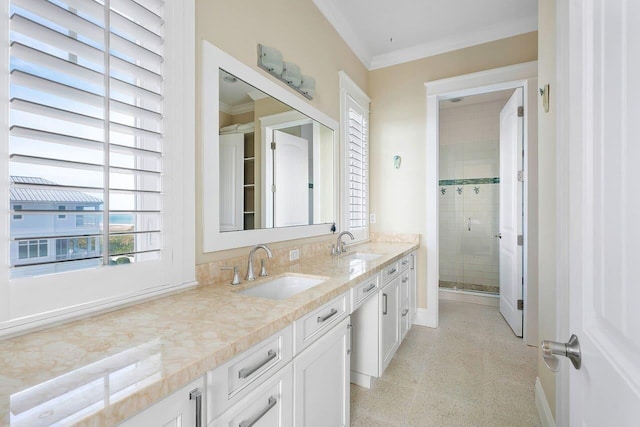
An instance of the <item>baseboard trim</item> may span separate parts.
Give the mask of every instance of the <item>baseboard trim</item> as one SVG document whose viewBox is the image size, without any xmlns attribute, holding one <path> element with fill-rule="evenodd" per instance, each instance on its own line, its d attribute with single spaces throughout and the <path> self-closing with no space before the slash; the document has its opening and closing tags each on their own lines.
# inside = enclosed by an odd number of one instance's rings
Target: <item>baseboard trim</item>
<svg viewBox="0 0 640 427">
<path fill-rule="evenodd" d="M 537 376 L 535 386 L 535 402 L 541 424 L 544 427 L 555 427 L 556 425 L 547 399 L 544 390 L 538 377 Z"/>
<path fill-rule="evenodd" d="M 447 300 L 464 302 L 489 306 L 498 307 L 500 303 L 499 296 L 495 295 L 484 295 L 477 293 L 461 291 L 457 290 L 439 289 L 439 300 Z"/>
<path fill-rule="evenodd" d="M 351 373 L 350 382 L 356 385 L 370 389 L 372 384 L 372 378 L 371 376 L 359 373 L 360 372 L 351 371 Z"/>
<path fill-rule="evenodd" d="M 418 308 L 416 311 L 414 320 L 413 324 L 423 326 L 434 328 L 438 327 L 437 311 L 433 309 Z"/>
</svg>

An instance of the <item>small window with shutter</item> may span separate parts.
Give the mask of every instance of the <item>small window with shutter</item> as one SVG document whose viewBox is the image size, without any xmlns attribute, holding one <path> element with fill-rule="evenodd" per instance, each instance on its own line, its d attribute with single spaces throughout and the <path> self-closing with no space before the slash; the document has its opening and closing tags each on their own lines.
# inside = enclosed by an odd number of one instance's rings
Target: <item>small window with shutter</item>
<svg viewBox="0 0 640 427">
<path fill-rule="evenodd" d="M 368 143 L 369 131 L 368 127 L 369 115 L 369 99 L 363 91 L 344 73 L 340 71 L 341 101 L 341 130 L 342 148 L 345 167 L 343 174 L 343 223 L 340 230 L 351 232 L 357 240 L 366 240 L 369 236 L 368 216 L 369 210 L 369 150 Z"/>
</svg>

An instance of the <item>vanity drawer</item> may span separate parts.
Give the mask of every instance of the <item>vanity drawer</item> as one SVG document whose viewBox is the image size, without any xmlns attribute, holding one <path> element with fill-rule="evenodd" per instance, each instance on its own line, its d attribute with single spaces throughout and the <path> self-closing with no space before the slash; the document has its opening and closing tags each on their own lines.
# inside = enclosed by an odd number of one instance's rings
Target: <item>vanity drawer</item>
<svg viewBox="0 0 640 427">
<path fill-rule="evenodd" d="M 399 268 L 401 272 L 408 270 L 410 266 L 410 255 L 409 255 L 402 257 L 399 262 Z"/>
<path fill-rule="evenodd" d="M 293 423 L 293 364 L 289 364 L 274 376 L 254 390 L 242 400 L 212 422 L 208 427 L 232 427 L 257 425 L 264 426 L 291 427 Z"/>
<path fill-rule="evenodd" d="M 216 368 L 207 376 L 208 406 L 207 412 L 209 420 L 214 419 L 243 398 L 249 393 L 269 378 L 292 359 L 293 335 L 292 326 L 290 325 L 266 340 L 256 345 L 222 365 Z"/>
<path fill-rule="evenodd" d="M 316 309 L 294 322 L 294 327 L 295 345 L 294 354 L 298 354 L 305 348 L 316 340 L 337 323 L 350 313 L 350 304 L 349 291 L 331 301 Z"/>
<path fill-rule="evenodd" d="M 397 261 L 387 266 L 382 270 L 381 275 L 381 281 L 383 285 L 384 285 L 399 275 L 400 271 L 399 266 L 400 263 L 401 262 Z"/>
<path fill-rule="evenodd" d="M 379 275 L 377 274 L 363 281 L 355 287 L 351 289 L 352 299 L 352 312 L 355 310 L 369 297 L 376 294 L 380 286 Z"/>
<path fill-rule="evenodd" d="M 410 288 L 410 270 L 407 270 L 401 273 L 400 286 L 400 299 L 401 305 L 408 304 L 410 295 L 409 296 Z"/>
</svg>

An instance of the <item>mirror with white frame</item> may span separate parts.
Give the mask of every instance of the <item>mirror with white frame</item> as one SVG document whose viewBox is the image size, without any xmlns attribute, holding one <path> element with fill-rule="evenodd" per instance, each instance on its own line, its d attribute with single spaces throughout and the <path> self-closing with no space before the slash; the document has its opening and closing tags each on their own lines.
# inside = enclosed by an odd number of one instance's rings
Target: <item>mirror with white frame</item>
<svg viewBox="0 0 640 427">
<path fill-rule="evenodd" d="M 264 243 L 329 234 L 332 224 L 336 222 L 338 198 L 337 123 L 288 90 L 212 45 L 204 40 L 202 77 L 203 197 L 203 251 L 207 252 Z"/>
</svg>

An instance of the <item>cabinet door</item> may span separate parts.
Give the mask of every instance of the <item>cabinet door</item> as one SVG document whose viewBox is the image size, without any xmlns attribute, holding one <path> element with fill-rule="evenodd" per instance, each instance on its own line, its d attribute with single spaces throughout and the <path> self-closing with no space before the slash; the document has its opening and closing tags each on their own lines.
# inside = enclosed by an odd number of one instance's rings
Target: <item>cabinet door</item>
<svg viewBox="0 0 640 427">
<path fill-rule="evenodd" d="M 393 356 L 400 342 L 399 309 L 399 292 L 400 278 L 397 277 L 381 290 L 379 295 L 380 325 L 379 329 L 381 334 L 380 343 L 380 361 L 381 365 L 380 370 L 380 376 L 383 373 Z"/>
<path fill-rule="evenodd" d="M 296 357 L 293 362 L 294 370 L 294 425 L 298 427 L 349 426 L 350 382 L 350 331 L 349 318 L 346 318 Z"/>
<path fill-rule="evenodd" d="M 412 252 L 410 255 L 410 263 L 409 302 L 409 307 L 410 311 L 409 316 L 409 327 L 410 329 L 416 316 L 417 306 L 417 252 Z"/>
<path fill-rule="evenodd" d="M 200 395 L 200 404 L 197 406 L 197 400 L 191 398 L 191 392 L 195 390 L 202 392 L 204 389 L 204 378 L 200 378 L 167 397 L 154 405 L 135 416 L 127 420 L 119 426 L 124 427 L 196 427 L 196 410 L 202 411 L 202 404 L 204 401 L 204 394 Z M 205 419 L 204 415 L 200 411 L 201 420 Z"/>
</svg>

